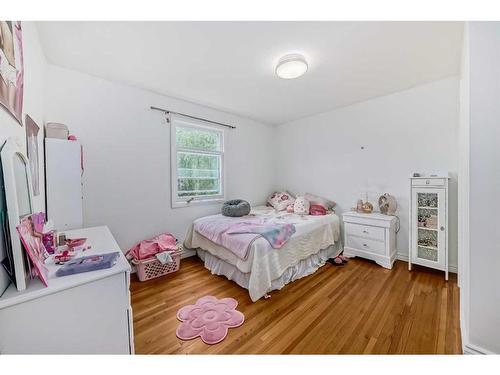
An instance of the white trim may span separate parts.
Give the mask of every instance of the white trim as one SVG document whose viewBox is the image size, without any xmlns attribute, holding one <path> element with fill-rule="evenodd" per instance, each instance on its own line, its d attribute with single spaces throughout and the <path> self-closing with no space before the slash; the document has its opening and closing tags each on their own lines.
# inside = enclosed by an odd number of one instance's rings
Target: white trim
<svg viewBox="0 0 500 375">
<path fill-rule="evenodd" d="M 468 343 L 464 345 L 463 346 L 463 350 L 464 354 L 475 355 L 498 355 L 498 353 L 493 352 L 486 349 L 473 344 Z"/>
<path fill-rule="evenodd" d="M 183 259 L 194 256 L 197 254 L 196 250 L 190 249 L 183 249 L 183 252 L 181 256 L 181 259 Z"/>
<path fill-rule="evenodd" d="M 214 204 L 218 204 L 225 201 L 225 168 L 224 155 L 225 131 L 219 127 L 214 126 L 202 121 L 187 118 L 180 115 L 172 115 L 170 118 L 170 134 L 171 152 L 170 156 L 171 160 L 170 167 L 171 189 L 171 208 L 178 208 L 201 205 Z M 187 152 L 196 153 L 219 156 L 220 158 L 220 194 L 209 196 L 195 196 L 182 199 L 178 198 L 177 181 L 177 152 Z M 203 129 L 220 133 L 220 151 L 208 151 L 195 149 L 177 148 L 176 141 L 176 129 L 178 126 L 196 129 Z"/>
<path fill-rule="evenodd" d="M 458 190 L 458 271 L 458 284 L 460 288 L 460 315 L 461 337 L 463 349 L 464 353 L 468 352 L 469 333 L 470 301 L 470 284 L 469 280 L 470 250 L 470 213 L 469 209 L 470 201 L 469 193 L 470 185 L 470 173 L 469 169 L 470 159 L 470 92 L 469 39 L 469 23 L 465 21 L 462 54 L 460 88 L 459 147 Z"/>
<path fill-rule="evenodd" d="M 462 303 L 460 303 L 460 309 L 459 313 L 460 327 L 461 338 L 462 350 L 464 354 L 468 354 L 467 351 L 468 335 L 468 331 L 467 327 L 465 323 L 465 319 L 463 319 Z"/>
<path fill-rule="evenodd" d="M 408 262 L 408 255 L 404 253 L 402 253 L 398 251 L 396 257 L 397 260 L 402 260 L 400 261 Z M 458 267 L 453 265 L 448 265 L 449 272 L 457 274 L 458 272 Z"/>
</svg>

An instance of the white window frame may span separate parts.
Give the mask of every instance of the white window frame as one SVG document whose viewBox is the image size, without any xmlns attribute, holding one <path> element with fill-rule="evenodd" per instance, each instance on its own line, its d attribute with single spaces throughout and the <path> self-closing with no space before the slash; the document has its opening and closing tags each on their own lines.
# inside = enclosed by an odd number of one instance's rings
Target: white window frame
<svg viewBox="0 0 500 375">
<path fill-rule="evenodd" d="M 180 115 L 172 115 L 170 120 L 171 158 L 171 202 L 172 208 L 176 208 L 187 207 L 206 204 L 215 204 L 225 201 L 225 192 L 224 143 L 225 134 L 224 130 L 219 127 L 210 125 L 206 122 L 187 118 Z M 212 155 L 216 155 L 220 157 L 220 194 L 207 196 L 178 197 L 177 152 L 186 152 Z M 177 127 L 189 128 L 207 130 L 219 133 L 221 142 L 220 151 L 208 151 L 196 149 L 177 147 L 176 140 L 176 131 Z"/>
</svg>

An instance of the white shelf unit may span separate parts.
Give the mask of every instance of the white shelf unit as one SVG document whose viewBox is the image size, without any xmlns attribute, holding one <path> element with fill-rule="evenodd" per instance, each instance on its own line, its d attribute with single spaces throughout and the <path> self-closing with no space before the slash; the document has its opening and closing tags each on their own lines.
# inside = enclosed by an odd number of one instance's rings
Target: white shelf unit
<svg viewBox="0 0 500 375">
<path fill-rule="evenodd" d="M 410 230 L 409 243 L 409 271 L 412 267 L 412 263 L 444 271 L 446 280 L 448 280 L 448 195 L 449 177 L 440 176 L 438 177 L 414 177 L 410 178 L 410 185 L 409 226 Z"/>
<path fill-rule="evenodd" d="M 47 215 L 48 219 L 53 221 L 56 229 L 61 231 L 80 228 L 83 226 L 82 179 L 82 165 L 81 144 L 77 141 L 73 141 L 51 138 L 45 138 L 46 191 Z"/>
</svg>

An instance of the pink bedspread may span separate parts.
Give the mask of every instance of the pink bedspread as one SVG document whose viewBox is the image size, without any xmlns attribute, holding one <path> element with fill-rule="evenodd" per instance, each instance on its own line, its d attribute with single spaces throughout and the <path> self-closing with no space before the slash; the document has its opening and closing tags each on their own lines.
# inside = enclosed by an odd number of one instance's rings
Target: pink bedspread
<svg viewBox="0 0 500 375">
<path fill-rule="evenodd" d="M 276 248 L 281 248 L 295 232 L 295 226 L 291 224 L 278 225 L 264 222 L 262 218 L 248 216 L 237 218 L 221 216 L 201 218 L 195 221 L 194 228 L 197 232 L 211 241 L 219 245 L 224 247 L 241 259 L 245 260 L 248 256 L 249 251 L 252 244 L 258 238 L 263 237 L 269 242 L 271 247 Z"/>
</svg>

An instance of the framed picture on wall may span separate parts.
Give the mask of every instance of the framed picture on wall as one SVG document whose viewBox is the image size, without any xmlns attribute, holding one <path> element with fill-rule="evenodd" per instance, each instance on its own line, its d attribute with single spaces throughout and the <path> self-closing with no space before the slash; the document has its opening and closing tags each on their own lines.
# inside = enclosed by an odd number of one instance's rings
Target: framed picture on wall
<svg viewBox="0 0 500 375">
<path fill-rule="evenodd" d="M 39 171 L 39 163 L 38 140 L 39 126 L 35 122 L 29 115 L 25 115 L 25 120 L 27 148 L 27 154 L 28 158 L 31 177 L 33 194 L 34 196 L 38 196 L 40 194 Z"/>
<path fill-rule="evenodd" d="M 22 44 L 22 30 L 20 21 L 0 21 L 0 103 L 19 123 L 22 127 L 22 113 L 23 99 L 24 77 L 24 66 Z"/>
</svg>

